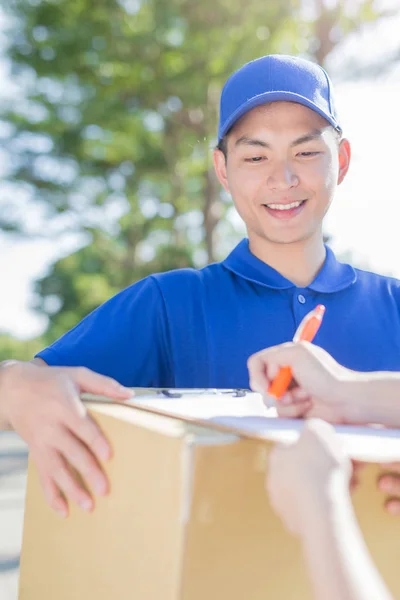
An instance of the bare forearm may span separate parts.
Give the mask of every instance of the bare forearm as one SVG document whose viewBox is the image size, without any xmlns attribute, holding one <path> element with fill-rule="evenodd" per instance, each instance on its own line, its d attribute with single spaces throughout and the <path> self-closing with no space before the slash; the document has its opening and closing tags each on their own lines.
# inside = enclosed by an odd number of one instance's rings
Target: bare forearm
<svg viewBox="0 0 400 600">
<path fill-rule="evenodd" d="M 349 494 L 344 492 L 328 500 L 320 498 L 310 505 L 309 527 L 305 530 L 302 538 L 304 553 L 308 571 L 312 584 L 316 600 L 372 600 L 394 600 L 371 559 L 353 510 Z"/>
<path fill-rule="evenodd" d="M 9 373 L 10 369 L 15 367 L 18 363 L 10 360 L 11 361 L 5 361 L 0 363 L 0 431 L 8 430 L 11 429 L 11 425 L 9 422 L 6 409 L 8 380 L 9 378 Z"/>
<path fill-rule="evenodd" d="M 0 431 L 13 429 L 8 417 L 7 405 L 10 401 L 10 396 L 18 389 L 20 393 L 25 395 L 31 391 L 29 388 L 29 381 L 32 375 L 32 370 L 39 366 L 48 366 L 43 360 L 38 358 L 26 363 L 13 360 L 4 361 L 0 363 Z"/>
<path fill-rule="evenodd" d="M 400 427 L 400 373 L 377 372 L 375 373 L 359 373 L 353 381 L 344 384 L 346 387 L 346 394 L 348 401 L 347 418 L 349 422 L 355 423 L 360 422 L 378 423 L 391 427 Z"/>
</svg>

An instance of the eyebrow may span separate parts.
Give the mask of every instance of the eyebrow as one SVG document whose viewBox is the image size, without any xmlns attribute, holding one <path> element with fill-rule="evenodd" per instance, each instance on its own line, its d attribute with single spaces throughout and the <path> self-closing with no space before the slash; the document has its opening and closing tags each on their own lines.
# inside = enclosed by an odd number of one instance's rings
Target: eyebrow
<svg viewBox="0 0 400 600">
<path fill-rule="evenodd" d="M 243 145 L 256 146 L 257 146 L 271 149 L 271 145 L 264 141 L 259 139 L 246 136 L 241 136 L 237 141 L 236 139 L 235 146 Z"/>
<path fill-rule="evenodd" d="M 235 141 L 235 146 L 242 145 L 254 146 L 272 149 L 271 145 L 264 141 L 260 139 L 247 136 L 242 136 Z M 323 131 L 318 129 L 316 129 L 307 134 L 300 137 L 293 141 L 290 145 L 294 147 L 316 139 L 320 139 L 322 137 Z"/>
<path fill-rule="evenodd" d="M 323 131 L 321 130 L 316 129 L 311 132 L 310 133 L 300 137 L 295 140 L 291 143 L 291 146 L 297 146 L 307 142 L 322 138 Z"/>
</svg>

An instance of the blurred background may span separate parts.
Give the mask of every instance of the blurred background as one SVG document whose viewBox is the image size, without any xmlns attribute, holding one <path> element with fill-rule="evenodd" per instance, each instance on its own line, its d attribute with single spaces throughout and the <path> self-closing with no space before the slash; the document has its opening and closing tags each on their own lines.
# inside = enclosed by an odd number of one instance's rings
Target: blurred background
<svg viewBox="0 0 400 600">
<path fill-rule="evenodd" d="M 219 93 L 226 78 L 244 62 L 268 53 L 291 53 L 315 60 L 327 68 L 336 86 L 337 103 L 344 129 L 353 146 L 353 164 L 326 222 L 326 235 L 341 258 L 361 267 L 400 277 L 398 218 L 400 214 L 399 180 L 400 128 L 400 0 L 246 0 L 31 0 L 0 0 L 0 358 L 31 358 L 34 352 L 58 337 L 111 295 L 150 273 L 185 266 L 199 266 L 223 258 L 246 232 L 228 197 L 220 188 L 212 171 L 212 150 L 216 142 Z"/>
</svg>

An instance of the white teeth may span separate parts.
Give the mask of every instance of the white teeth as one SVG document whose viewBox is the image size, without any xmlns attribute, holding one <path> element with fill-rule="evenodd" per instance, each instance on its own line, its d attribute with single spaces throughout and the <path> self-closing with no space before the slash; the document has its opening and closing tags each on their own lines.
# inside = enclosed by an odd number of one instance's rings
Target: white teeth
<svg viewBox="0 0 400 600">
<path fill-rule="evenodd" d="M 284 205 L 282 204 L 267 204 L 266 206 L 269 208 L 276 210 L 281 210 L 283 211 L 288 210 L 299 207 L 302 203 L 304 201 L 296 201 L 298 202 L 293 202 L 289 204 Z"/>
</svg>

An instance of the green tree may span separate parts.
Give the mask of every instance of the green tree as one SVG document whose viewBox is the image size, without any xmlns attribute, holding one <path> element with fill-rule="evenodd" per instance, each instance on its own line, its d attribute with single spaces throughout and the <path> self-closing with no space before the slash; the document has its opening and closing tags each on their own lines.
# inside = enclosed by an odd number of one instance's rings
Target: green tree
<svg viewBox="0 0 400 600">
<path fill-rule="evenodd" d="M 26 341 L 18 340 L 9 335 L 0 334 L 0 362 L 6 360 L 11 360 L 9 359 L 26 361 L 31 360 L 36 353 L 43 348 L 45 344 L 44 339 L 38 338 Z"/>
<path fill-rule="evenodd" d="M 210 159 L 216 133 L 220 87 L 232 71 L 245 62 L 266 53 L 284 52 L 316 57 L 321 63 L 343 35 L 375 16 L 372 0 L 360 2 L 356 13 L 349 15 L 341 2 L 329 9 L 322 0 L 311 3 L 299 0 L 269 2 L 229 0 L 169 0 L 42 0 L 10 0 L 8 9 L 14 18 L 8 53 L 13 63 L 15 78 L 25 79 L 23 100 L 8 111 L 7 119 L 13 128 L 8 145 L 14 159 L 9 181 L 24 182 L 46 216 L 45 235 L 54 235 L 55 244 L 63 230 L 84 234 L 87 246 L 56 263 L 47 276 L 38 283 L 40 299 L 36 307 L 50 317 L 49 339 L 56 337 L 109 296 L 150 272 L 214 261 L 218 256 L 218 234 L 232 237 L 228 221 L 222 222 L 230 203 L 216 181 Z M 18 223 L 11 212 L 6 227 L 27 230 L 27 225 Z"/>
<path fill-rule="evenodd" d="M 119 247 L 111 237 L 98 230 L 93 230 L 92 242 L 80 250 L 62 259 L 55 264 L 49 274 L 37 283 L 38 297 L 36 307 L 39 311 L 50 316 L 56 315 L 46 336 L 46 341 L 51 342 L 76 325 L 77 321 L 81 319 L 107 299 L 128 285 L 133 278 L 140 279 L 152 273 L 168 270 L 173 264 L 176 268 L 190 266 L 194 266 L 191 259 L 190 248 L 183 246 L 159 246 L 153 259 L 143 264 L 138 264 L 134 272 L 129 271 L 129 265 L 124 269 L 125 250 Z M 62 310 L 60 310 L 60 301 L 62 297 Z"/>
</svg>

